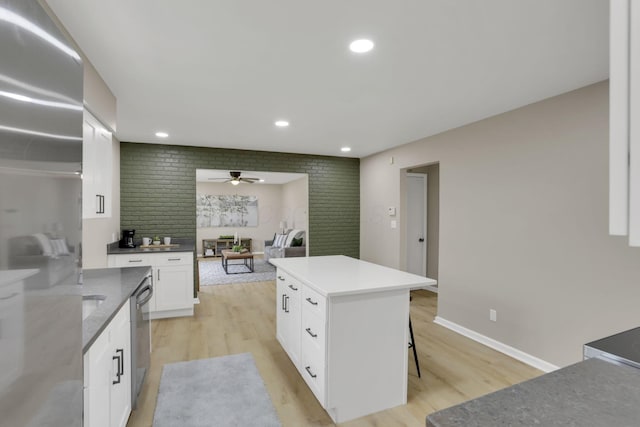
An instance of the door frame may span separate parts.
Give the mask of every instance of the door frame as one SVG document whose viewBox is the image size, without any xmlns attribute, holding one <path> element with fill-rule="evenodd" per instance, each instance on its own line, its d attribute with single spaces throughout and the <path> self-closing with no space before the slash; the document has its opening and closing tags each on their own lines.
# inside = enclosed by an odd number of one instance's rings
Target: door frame
<svg viewBox="0 0 640 427">
<path fill-rule="evenodd" d="M 423 221 L 424 255 L 422 265 L 422 271 L 421 276 L 427 277 L 428 249 L 428 228 L 427 230 L 428 223 L 427 219 L 428 211 L 428 175 L 425 173 L 406 172 L 406 178 L 414 177 L 423 179 L 423 195 L 424 201 L 423 212 L 424 214 L 422 219 Z M 405 254 L 408 254 L 408 246 L 410 241 L 409 234 L 410 230 L 407 222 L 407 225 L 404 231 L 405 249 Z M 408 214 L 408 184 L 405 191 L 405 199 L 407 210 L 407 216 Z M 407 271 L 409 266 L 407 261 L 406 266 Z"/>
</svg>

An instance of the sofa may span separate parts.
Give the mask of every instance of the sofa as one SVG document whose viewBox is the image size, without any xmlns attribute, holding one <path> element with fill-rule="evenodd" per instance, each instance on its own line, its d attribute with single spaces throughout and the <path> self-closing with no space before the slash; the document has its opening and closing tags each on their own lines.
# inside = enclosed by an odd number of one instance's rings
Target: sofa
<svg viewBox="0 0 640 427">
<path fill-rule="evenodd" d="M 38 273 L 24 280 L 27 289 L 44 289 L 55 285 L 79 272 L 79 262 L 73 248 L 69 246 L 65 238 L 56 238 L 44 233 L 30 234 L 9 239 L 9 269 L 37 269 Z"/>
<path fill-rule="evenodd" d="M 281 234 L 275 234 L 273 239 L 269 240 L 265 240 L 264 251 L 264 258 L 267 262 L 272 258 L 303 257 L 306 256 L 306 247 L 305 230 L 291 229 Z"/>
</svg>

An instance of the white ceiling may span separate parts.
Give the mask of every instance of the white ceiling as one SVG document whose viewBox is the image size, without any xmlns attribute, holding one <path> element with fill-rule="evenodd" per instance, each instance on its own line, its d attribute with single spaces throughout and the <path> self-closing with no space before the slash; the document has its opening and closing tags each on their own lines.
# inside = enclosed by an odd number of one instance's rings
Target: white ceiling
<svg viewBox="0 0 640 427">
<path fill-rule="evenodd" d="M 256 178 L 263 179 L 264 183 L 256 182 L 253 184 L 284 184 L 303 178 L 307 174 L 272 172 L 248 171 L 241 171 L 241 178 Z M 225 179 L 229 179 L 230 177 L 229 170 L 196 169 L 196 182 L 204 182 L 223 183 Z"/>
<path fill-rule="evenodd" d="M 51 0 L 47 1 L 118 98 L 117 137 L 123 141 L 175 144 L 362 157 L 608 78 L 608 0 L 322 0 L 186 0 Z M 377 44 L 372 53 L 357 55 L 347 50 L 350 40 L 368 36 Z M 277 119 L 288 119 L 292 126 L 281 130 L 272 124 Z M 162 141 L 153 135 L 158 130 L 166 130 L 171 137 Z M 343 144 L 353 147 L 346 155 L 339 150 Z"/>
</svg>

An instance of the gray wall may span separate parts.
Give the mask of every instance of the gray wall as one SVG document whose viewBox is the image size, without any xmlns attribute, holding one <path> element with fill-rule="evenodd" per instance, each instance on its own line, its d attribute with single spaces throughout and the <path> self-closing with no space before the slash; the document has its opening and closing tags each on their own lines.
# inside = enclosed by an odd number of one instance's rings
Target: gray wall
<svg viewBox="0 0 640 427">
<path fill-rule="evenodd" d="M 395 267 L 401 266 L 404 255 L 400 237 L 404 232 L 402 211 L 398 229 L 390 229 L 383 214 L 386 206 L 403 206 L 402 169 L 436 162 L 440 163 L 440 243 L 438 315 L 446 319 L 553 364 L 562 366 L 581 360 L 582 343 L 640 324 L 640 249 L 628 247 L 624 238 L 608 236 L 608 83 L 603 82 L 384 152 L 361 160 L 361 258 Z M 498 322 L 489 322 L 489 308 L 498 310 Z"/>
<path fill-rule="evenodd" d="M 196 192 L 195 170 L 199 168 L 304 173 L 308 174 L 309 212 L 309 247 L 310 255 L 342 254 L 359 258 L 359 159 L 351 158 L 196 147 L 130 143 L 121 143 L 121 227 L 136 229 L 137 236 L 158 234 L 190 238 L 196 238 L 195 208 Z"/>
</svg>

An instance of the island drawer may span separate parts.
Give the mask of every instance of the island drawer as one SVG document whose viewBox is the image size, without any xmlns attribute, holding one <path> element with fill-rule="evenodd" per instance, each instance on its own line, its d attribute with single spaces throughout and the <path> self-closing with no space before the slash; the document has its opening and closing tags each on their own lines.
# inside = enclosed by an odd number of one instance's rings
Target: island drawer
<svg viewBox="0 0 640 427">
<path fill-rule="evenodd" d="M 303 308 L 302 312 L 308 311 L 314 313 L 319 316 L 323 323 L 326 317 L 326 298 L 315 291 L 308 286 L 304 286 L 302 292 L 302 304 Z"/>
</svg>

